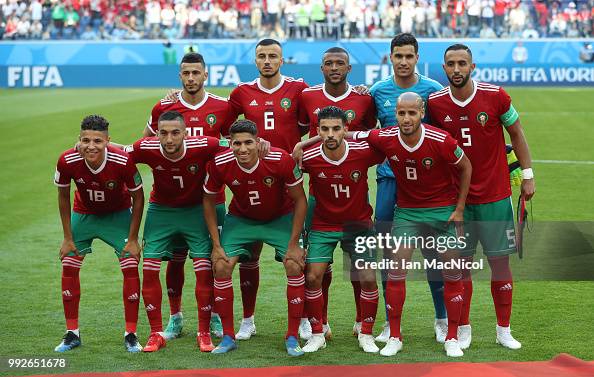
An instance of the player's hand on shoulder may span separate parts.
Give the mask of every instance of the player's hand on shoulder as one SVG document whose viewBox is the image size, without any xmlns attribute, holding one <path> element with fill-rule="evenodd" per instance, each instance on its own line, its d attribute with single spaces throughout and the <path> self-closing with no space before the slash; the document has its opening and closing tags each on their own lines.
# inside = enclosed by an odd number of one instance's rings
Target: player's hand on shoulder
<svg viewBox="0 0 594 377">
<path fill-rule="evenodd" d="M 522 180 L 521 189 L 521 194 L 524 198 L 527 201 L 531 200 L 535 193 L 535 182 L 534 178 L 530 179 L 524 179 Z"/>
<path fill-rule="evenodd" d="M 368 87 L 364 85 L 360 84 L 360 85 L 353 86 L 353 90 L 357 93 L 361 95 L 370 95 L 370 92 Z"/>
<path fill-rule="evenodd" d="M 259 156 L 260 158 L 264 158 L 270 151 L 271 147 L 271 143 L 268 141 L 262 138 L 259 138 Z"/>
<path fill-rule="evenodd" d="M 120 255 L 121 258 L 124 258 L 126 253 L 128 253 L 130 257 L 131 257 L 138 261 L 140 260 L 141 248 L 139 243 L 138 240 L 128 240 L 122 251 Z"/>
<path fill-rule="evenodd" d="M 174 102 L 178 102 L 178 94 L 182 91 L 178 89 L 170 89 L 162 100 L 170 101 L 176 103 Z"/>
<path fill-rule="evenodd" d="M 73 252 L 78 256 L 80 255 L 72 239 L 67 239 L 65 238 L 62 242 L 59 253 L 59 259 L 61 260 L 70 253 Z"/>
</svg>

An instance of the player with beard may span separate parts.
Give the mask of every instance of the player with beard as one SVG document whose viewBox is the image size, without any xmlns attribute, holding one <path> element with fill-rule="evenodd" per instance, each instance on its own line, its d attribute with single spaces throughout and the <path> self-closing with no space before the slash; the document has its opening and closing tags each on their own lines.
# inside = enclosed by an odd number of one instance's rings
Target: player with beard
<svg viewBox="0 0 594 377">
<path fill-rule="evenodd" d="M 385 155 L 397 180 L 398 194 L 397 209 L 393 219 L 392 236 L 404 241 L 400 248 L 392 252 L 390 257 L 398 263 L 398 268 L 389 270 L 385 297 L 390 329 L 390 337 L 380 354 L 384 356 L 395 356 L 403 347 L 400 325 L 403 307 L 406 295 L 406 281 L 407 267 L 402 263 L 409 261 L 415 248 L 424 246 L 416 244 L 416 238 L 446 239 L 449 250 L 442 250 L 431 257 L 446 261 L 459 258 L 457 247 L 458 235 L 463 236 L 461 225 L 472 172 L 471 164 L 454 138 L 444 131 L 423 123 L 424 111 L 424 102 L 418 94 L 406 91 L 399 97 L 396 109 L 398 126 L 355 133 L 354 140 L 364 140 Z M 463 286 L 460 272 L 455 266 L 441 271 L 444 283 L 444 295 L 448 321 L 448 329 L 443 343 L 448 357 L 461 357 L 463 353 L 457 340 L 457 329 L 463 302 Z M 457 176 L 459 183 L 459 189 L 452 183 Z"/>
<path fill-rule="evenodd" d="M 376 106 L 378 119 L 382 128 L 394 126 L 398 123 L 394 111 L 399 96 L 405 92 L 415 92 L 426 102 L 430 94 L 443 88 L 438 82 L 415 72 L 416 66 L 419 60 L 419 49 L 417 40 L 412 34 L 402 33 L 397 35 L 392 39 L 390 49 L 390 59 L 393 69 L 393 74 L 373 85 L 370 90 Z M 397 197 L 396 181 L 388 162 L 377 167 L 377 185 L 375 215 L 376 229 L 379 233 L 390 233 Z M 435 310 L 434 330 L 436 335 L 436 340 L 442 344 L 445 340 L 447 326 L 446 311 L 443 299 L 443 284 L 440 273 L 432 269 L 427 269 L 427 276 Z M 389 335 L 389 328 L 386 321 L 383 332 L 375 339 L 381 342 L 387 342 Z M 423 121 L 430 124 L 428 116 L 424 117 Z M 385 289 L 385 275 L 382 280 Z"/>
<path fill-rule="evenodd" d="M 203 86 L 209 76 L 203 56 L 197 53 L 187 53 L 182 59 L 180 66 L 179 77 L 184 90 L 175 93 L 175 101 L 166 98 L 159 101 L 153 108 L 144 131 L 144 136 L 155 136 L 158 132 L 158 118 L 167 111 L 176 111 L 183 115 L 188 136 L 210 136 L 218 138 L 228 135 L 228 128 L 235 119 L 227 99 L 215 95 L 206 91 Z M 164 332 L 166 340 L 173 339 L 180 336 L 183 326 L 183 317 L 181 304 L 184 281 L 184 267 L 188 252 L 187 244 L 181 239 L 176 239 L 172 245 L 173 258 L 167 262 L 166 277 L 166 282 L 170 308 L 170 320 Z M 207 305 L 199 308 L 199 315 L 200 319 L 198 333 L 208 332 L 208 322 L 215 336 L 222 337 L 222 326 L 218 314 L 210 312 L 211 306 Z M 208 288 L 203 285 L 212 283 L 212 276 L 206 276 L 208 270 L 203 264 L 194 264 L 195 273 L 201 277 L 197 283 L 195 293 L 197 297 L 207 295 Z M 217 211 L 220 227 L 224 219 L 225 211 L 225 195 L 223 190 L 217 197 Z M 202 349 L 209 352 L 208 346 L 203 344 Z"/>
<path fill-rule="evenodd" d="M 318 114 L 320 110 L 328 106 L 336 106 L 345 112 L 347 119 L 347 126 L 350 131 L 358 131 L 370 129 L 376 127 L 375 105 L 371 96 L 367 93 L 361 93 L 347 81 L 351 68 L 348 52 L 341 47 L 333 47 L 325 51 L 322 60 L 321 69 L 325 83 L 304 89 L 302 93 L 301 105 L 310 125 L 309 137 L 315 137 L 318 133 Z M 328 339 L 332 336 L 328 320 L 328 293 L 332 278 L 332 267 L 329 263 L 322 282 L 322 289 L 324 305 L 322 321 L 324 333 Z M 358 276 L 354 276 L 351 280 L 357 309 L 355 324 L 353 328 L 354 334 L 358 336 L 361 326 L 361 312 L 359 302 L 361 289 Z M 310 228 L 311 222 L 316 201 L 311 185 L 308 200 L 308 214 L 305 226 L 306 233 Z M 300 328 L 300 336 L 304 339 L 308 339 L 311 335 L 311 329 L 306 318 L 302 322 Z"/>
<path fill-rule="evenodd" d="M 476 247 L 479 241 L 491 267 L 491 290 L 497 319 L 496 332 L 496 342 L 509 349 L 519 349 L 522 345 L 511 335 L 510 324 L 512 301 L 513 280 L 509 262 L 509 255 L 516 252 L 513 211 L 503 128 L 509 134 L 513 148 L 522 169 L 521 196 L 529 201 L 536 192 L 529 149 L 517 112 L 512 104 L 511 97 L 499 86 L 473 81 L 471 77 L 475 67 L 470 48 L 461 44 L 454 44 L 445 50 L 443 67 L 450 83 L 448 87 L 429 96 L 428 107 L 434 125 L 447 131 L 456 138 L 473 165 L 473 174 L 464 214 L 465 231 L 471 235 L 467 239 L 467 248 L 461 253 L 470 260 L 476 252 Z M 471 328 L 469 319 L 472 285 L 470 271 L 464 271 L 464 305 L 460 322 L 459 341 L 462 349 L 469 348 L 471 341 Z"/>
</svg>

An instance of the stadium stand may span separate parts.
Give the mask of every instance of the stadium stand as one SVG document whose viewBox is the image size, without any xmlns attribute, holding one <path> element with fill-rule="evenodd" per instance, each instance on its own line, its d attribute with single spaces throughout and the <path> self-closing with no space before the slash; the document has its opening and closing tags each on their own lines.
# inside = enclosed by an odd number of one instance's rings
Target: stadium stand
<svg viewBox="0 0 594 377">
<path fill-rule="evenodd" d="M 0 39 L 41 39 L 122 40 L 202 38 L 255 38 L 265 36 L 294 39 L 332 39 L 368 37 L 372 38 L 391 37 L 398 32 L 412 32 L 419 37 L 516 38 L 569 37 L 593 37 L 594 0 L 406 0 L 210 0 L 206 1 L 194 0 L 47 0 L 43 1 L 0 0 Z"/>
</svg>

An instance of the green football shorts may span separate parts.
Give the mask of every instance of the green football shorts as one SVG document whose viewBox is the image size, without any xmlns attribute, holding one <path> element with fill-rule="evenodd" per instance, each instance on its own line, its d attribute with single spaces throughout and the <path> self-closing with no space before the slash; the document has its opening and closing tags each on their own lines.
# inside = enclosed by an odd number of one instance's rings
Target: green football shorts
<svg viewBox="0 0 594 377">
<path fill-rule="evenodd" d="M 275 248 L 275 260 L 282 261 L 286 252 L 290 238 L 293 222 L 293 214 L 291 213 L 267 222 L 248 219 L 228 214 L 226 215 L 221 235 L 221 244 L 227 256 L 230 257 L 239 256 L 239 261 L 244 262 L 252 259 L 252 245 L 256 242 L 261 241 Z"/>
<path fill-rule="evenodd" d="M 372 237 L 376 234 L 371 230 L 365 230 L 356 233 L 332 231 L 313 231 L 309 232 L 308 241 L 309 244 L 306 259 L 306 263 L 333 263 L 333 253 L 339 242 L 343 251 L 348 254 L 353 264 L 358 258 L 367 261 L 376 261 L 376 250 L 364 247 L 365 243 L 362 241 L 367 237 Z"/>
<path fill-rule="evenodd" d="M 144 228 L 144 237 L 143 258 L 150 258 L 171 259 L 173 244 L 177 239 L 181 238 L 190 250 L 189 254 L 191 258 L 210 258 L 212 247 L 207 227 L 204 218 L 203 209 L 202 205 L 198 205 L 187 207 L 170 207 L 161 205 L 154 203 L 149 203 Z"/>
<path fill-rule="evenodd" d="M 475 205 L 467 204 L 464 213 L 464 230 L 466 237 L 466 242 L 467 246 L 463 249 L 462 254 L 464 256 L 474 255 L 479 241 L 482 246 L 484 254 L 489 257 L 508 255 L 516 252 L 514 216 L 511 197 L 495 202 Z"/>
<path fill-rule="evenodd" d="M 185 240 L 182 236 L 176 236 L 173 240 L 171 244 L 171 253 L 180 253 L 184 252 L 189 249 L 187 244 Z M 216 207 L 217 222 L 219 230 L 219 234 L 221 232 L 222 226 L 224 222 L 226 211 L 224 204 L 217 204 Z"/>
<path fill-rule="evenodd" d="M 92 252 L 92 243 L 94 239 L 100 239 L 112 247 L 117 257 L 120 257 L 120 254 L 127 242 L 130 227 L 131 217 L 131 213 L 130 209 L 109 213 L 104 215 L 84 214 L 72 212 L 71 219 L 71 226 L 74 243 L 80 254 L 85 255 Z M 71 252 L 67 256 L 76 256 L 75 252 Z M 130 257 L 129 253 L 125 253 L 125 257 Z"/>
</svg>

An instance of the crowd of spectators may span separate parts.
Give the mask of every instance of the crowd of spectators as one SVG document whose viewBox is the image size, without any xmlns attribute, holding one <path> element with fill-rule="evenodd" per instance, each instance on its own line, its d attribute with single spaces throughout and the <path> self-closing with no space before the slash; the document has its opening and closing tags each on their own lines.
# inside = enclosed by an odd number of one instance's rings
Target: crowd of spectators
<svg viewBox="0 0 594 377">
<path fill-rule="evenodd" d="M 265 35 L 280 38 L 322 39 L 391 37 L 397 32 L 411 32 L 420 37 L 518 38 L 561 37 L 593 37 L 594 0 L 207 0 L 0 0 L 0 39 L 67 39 L 98 40 L 210 38 L 257 38 Z"/>
</svg>

